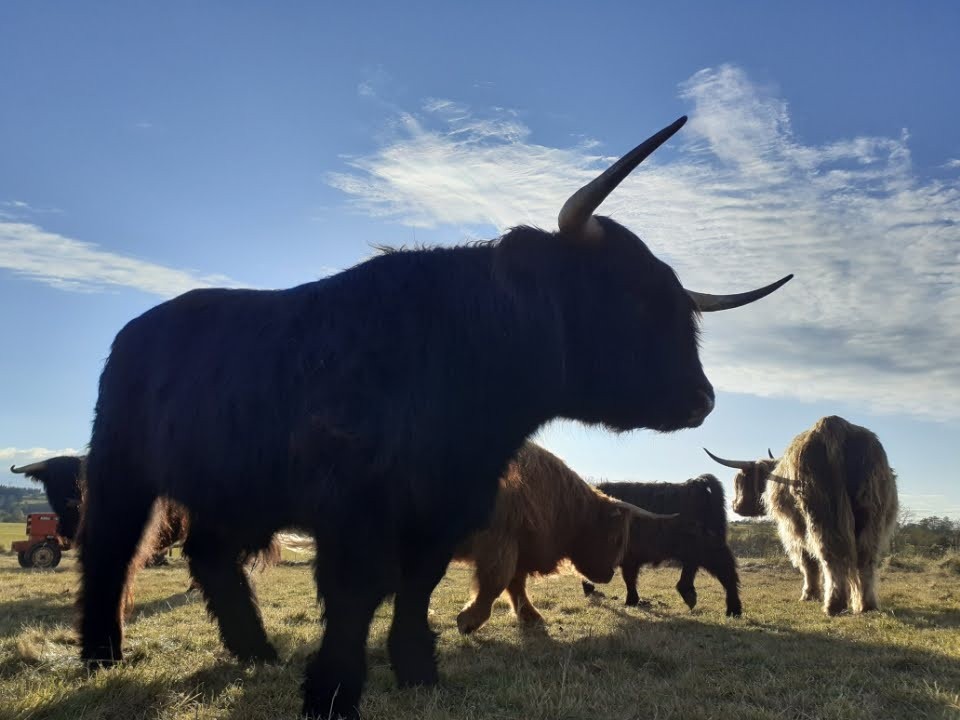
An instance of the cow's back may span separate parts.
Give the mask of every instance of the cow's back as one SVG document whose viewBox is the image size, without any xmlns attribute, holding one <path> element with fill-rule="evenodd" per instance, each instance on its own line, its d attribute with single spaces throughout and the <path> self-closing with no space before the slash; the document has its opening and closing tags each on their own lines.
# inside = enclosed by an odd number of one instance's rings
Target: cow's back
<svg viewBox="0 0 960 720">
<path fill-rule="evenodd" d="M 885 545 L 895 524 L 898 505 L 895 473 L 889 466 L 884 448 L 873 432 L 837 416 L 827 416 L 819 420 L 808 430 L 795 437 L 773 470 L 773 475 L 789 482 L 768 481 L 765 498 L 768 510 L 780 524 L 794 536 L 794 541 L 799 543 L 816 517 L 829 517 L 832 527 L 825 530 L 851 533 L 855 539 L 868 532 L 880 547 Z"/>
</svg>

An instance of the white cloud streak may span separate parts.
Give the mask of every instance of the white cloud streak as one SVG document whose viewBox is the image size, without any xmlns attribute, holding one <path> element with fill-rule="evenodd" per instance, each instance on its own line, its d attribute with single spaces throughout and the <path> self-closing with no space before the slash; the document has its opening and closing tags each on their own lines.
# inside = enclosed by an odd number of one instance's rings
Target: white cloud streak
<svg viewBox="0 0 960 720">
<path fill-rule="evenodd" d="M 0 484 L 13 484 L 19 486 L 32 484 L 25 476 L 9 472 L 9 466 L 21 466 L 61 455 L 80 455 L 86 451 L 74 448 L 50 449 L 42 447 L 24 448 L 7 447 L 0 449 L 0 465 L 2 469 L 0 473 Z"/>
<path fill-rule="evenodd" d="M 703 357 L 710 379 L 722 390 L 758 395 L 847 402 L 873 410 L 938 419 L 960 418 L 960 180 L 921 180 L 912 168 L 907 133 L 895 138 L 855 137 L 817 146 L 804 144 L 793 135 L 787 102 L 754 85 L 738 67 L 725 66 L 700 71 L 680 86 L 681 97 L 691 104 L 691 121 L 674 142 L 680 152 L 666 164 L 655 155 L 605 203 L 602 210 L 638 232 L 654 251 L 673 265 L 690 288 L 718 291 L 737 290 L 795 272 L 796 279 L 772 298 L 743 311 L 707 316 Z M 571 148 L 550 148 L 530 142 L 530 131 L 509 111 L 483 117 L 454 101 L 429 99 L 420 115 L 400 114 L 394 139 L 368 156 L 347 158 L 348 170 L 329 175 L 329 183 L 348 194 L 358 211 L 408 225 L 425 227 L 494 225 L 501 230 L 521 222 L 554 228 L 557 210 L 569 194 L 601 170 L 611 158 L 598 156 L 592 140 Z"/>
<path fill-rule="evenodd" d="M 30 223 L 5 221 L 0 216 L 0 267 L 60 289 L 84 292 L 96 292 L 119 287 L 135 289 L 163 297 L 172 297 L 188 290 L 200 287 L 223 287 L 241 285 L 230 278 L 222 275 L 200 275 L 188 270 L 177 269 L 102 250 L 93 244 L 79 241 L 50 232 Z"/>
<path fill-rule="evenodd" d="M 0 463 L 5 463 L 9 462 L 14 465 L 20 465 L 34 462 L 61 455 L 77 455 L 82 453 L 82 451 L 74 448 L 50 449 L 41 447 L 29 448 L 23 448 L 7 447 L 5 448 L 0 448 Z"/>
</svg>

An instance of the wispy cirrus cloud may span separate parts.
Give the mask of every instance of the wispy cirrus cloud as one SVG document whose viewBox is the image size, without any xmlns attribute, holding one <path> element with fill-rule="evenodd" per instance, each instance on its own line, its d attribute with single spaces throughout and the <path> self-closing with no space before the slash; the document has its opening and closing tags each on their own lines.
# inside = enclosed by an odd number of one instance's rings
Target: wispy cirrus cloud
<svg viewBox="0 0 960 720">
<path fill-rule="evenodd" d="M 15 465 L 19 465 L 36 462 L 51 457 L 62 455 L 74 455 L 79 454 L 82 452 L 74 448 L 50 449 L 42 447 L 29 448 L 25 448 L 5 447 L 7 448 L 0 448 L 0 463 L 4 463 L 11 462 Z"/>
<path fill-rule="evenodd" d="M 669 163 L 654 155 L 601 208 L 640 234 L 655 252 L 672 263 L 689 288 L 723 291 L 766 282 L 790 271 L 797 275 L 793 282 L 770 299 L 745 310 L 707 317 L 703 356 L 711 378 L 720 389 L 762 395 L 849 402 L 875 410 L 940 419 L 960 418 L 960 180 L 924 180 L 912 169 L 907 132 L 897 137 L 854 137 L 819 145 L 805 144 L 793 134 L 788 103 L 756 85 L 737 67 L 725 66 L 700 71 L 681 85 L 678 92 L 691 106 L 691 122 L 673 142 L 678 151 Z M 529 129 L 508 111 L 480 114 L 456 102 L 430 99 L 418 114 L 400 113 L 394 138 L 367 156 L 347 158 L 348 170 L 329 175 L 329 183 L 345 192 L 359 211 L 408 225 L 428 227 L 494 225 L 501 230 L 521 222 L 555 228 L 557 210 L 570 192 L 594 176 L 611 158 L 598 155 L 595 140 L 561 149 L 531 143 Z"/>
<path fill-rule="evenodd" d="M 33 223 L 8 221 L 0 217 L 0 267 L 63 290 L 93 292 L 122 287 L 135 289 L 163 297 L 171 297 L 194 288 L 213 286 L 238 286 L 237 282 L 223 275 L 201 275 L 188 270 L 173 268 L 104 250 L 93 244 L 76 240 L 44 230 Z"/>
</svg>

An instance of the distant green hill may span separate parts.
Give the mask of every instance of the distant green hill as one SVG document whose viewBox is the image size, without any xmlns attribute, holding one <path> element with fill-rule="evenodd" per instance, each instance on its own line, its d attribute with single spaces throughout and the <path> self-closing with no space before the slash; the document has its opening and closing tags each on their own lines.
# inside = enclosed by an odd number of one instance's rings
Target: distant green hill
<svg viewBox="0 0 960 720">
<path fill-rule="evenodd" d="M 51 510 L 43 490 L 38 488 L 23 488 L 0 485 L 0 522 L 24 522 L 27 514 L 33 512 L 42 512 Z"/>
</svg>

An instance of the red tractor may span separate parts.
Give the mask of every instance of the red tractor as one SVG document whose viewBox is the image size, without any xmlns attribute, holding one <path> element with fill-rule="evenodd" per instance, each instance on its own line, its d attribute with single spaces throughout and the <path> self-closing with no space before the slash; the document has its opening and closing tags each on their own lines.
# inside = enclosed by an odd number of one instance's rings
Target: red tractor
<svg viewBox="0 0 960 720">
<path fill-rule="evenodd" d="M 57 566 L 61 559 L 62 551 L 72 548 L 70 541 L 58 534 L 58 516 L 52 512 L 29 513 L 26 522 L 26 531 L 28 539 L 12 543 L 12 549 L 17 552 L 20 566 L 24 568 L 32 568 L 49 569 Z"/>
</svg>

